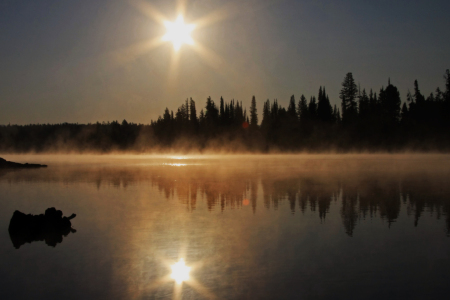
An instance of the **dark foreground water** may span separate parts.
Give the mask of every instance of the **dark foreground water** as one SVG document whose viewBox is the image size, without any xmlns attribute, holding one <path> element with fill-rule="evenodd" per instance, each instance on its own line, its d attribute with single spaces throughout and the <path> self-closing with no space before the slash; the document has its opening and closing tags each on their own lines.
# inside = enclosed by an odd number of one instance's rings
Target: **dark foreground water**
<svg viewBox="0 0 450 300">
<path fill-rule="evenodd" d="M 450 155 L 366 155 L 200 157 L 102 156 L 20 156 L 3 155 L 5 159 L 23 162 L 48 163 L 48 169 L 0 171 L 0 299 L 446 299 L 450 290 Z M 15 210 L 36 214 L 43 213 L 47 207 L 56 207 L 67 215 L 78 214 L 71 222 L 77 233 L 70 233 L 53 247 L 42 241 L 27 243 L 15 249 L 8 233 L 9 222 Z M 182 257 L 191 268 L 189 280 L 178 286 L 170 277 L 171 266 Z"/>
</svg>

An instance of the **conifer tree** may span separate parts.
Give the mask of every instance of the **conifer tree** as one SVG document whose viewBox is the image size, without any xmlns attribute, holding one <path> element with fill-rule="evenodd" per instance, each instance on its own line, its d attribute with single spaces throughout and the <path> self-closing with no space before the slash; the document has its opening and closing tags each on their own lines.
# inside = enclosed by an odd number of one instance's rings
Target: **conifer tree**
<svg viewBox="0 0 450 300">
<path fill-rule="evenodd" d="M 219 116 L 221 125 L 224 125 L 225 121 L 225 110 L 223 97 L 221 97 L 220 100 L 220 107 Z"/>
<path fill-rule="evenodd" d="M 257 113 L 256 100 L 254 95 L 252 98 L 250 110 L 250 125 L 252 128 L 256 128 L 258 125 L 258 118 Z"/>
<path fill-rule="evenodd" d="M 230 118 L 229 120 L 230 124 L 234 124 L 235 122 L 235 116 L 236 118 L 235 109 L 235 102 L 233 98 L 230 102 L 230 115 L 229 113 Z"/>
<path fill-rule="evenodd" d="M 399 122 L 400 116 L 400 108 L 401 102 L 400 95 L 397 88 L 391 84 L 389 80 L 389 84 L 385 89 L 381 88 L 379 98 L 382 114 L 382 119 L 383 123 L 387 124 L 392 125 Z"/>
<path fill-rule="evenodd" d="M 199 124 L 202 128 L 204 125 L 205 121 L 205 115 L 203 109 L 200 112 L 198 122 L 199 120 Z M 204 129 L 200 129 L 202 130 Z"/>
<path fill-rule="evenodd" d="M 340 92 L 340 98 L 342 101 L 342 119 L 343 123 L 351 123 L 356 120 L 357 112 L 357 107 L 356 98 L 358 91 L 356 84 L 354 80 L 351 72 L 346 74 L 346 76 L 342 84 L 342 88 Z"/>
<path fill-rule="evenodd" d="M 207 100 L 206 106 L 205 119 L 209 126 L 213 126 L 217 125 L 218 122 L 219 112 L 214 102 L 211 98 L 212 97 L 208 97 Z"/>
<path fill-rule="evenodd" d="M 271 121 L 270 120 L 270 101 L 268 98 L 266 102 L 264 102 L 263 109 L 263 118 L 261 124 L 261 129 L 263 130 L 267 130 L 270 126 Z"/>
<path fill-rule="evenodd" d="M 189 110 L 189 118 L 192 124 L 196 125 L 198 122 L 196 109 L 195 105 L 195 101 L 191 98 L 190 97 Z"/>
<path fill-rule="evenodd" d="M 421 94 L 418 84 L 418 82 L 416 79 L 414 82 L 414 97 L 415 101 L 419 106 L 423 105 L 425 101 L 425 97 Z"/>
<path fill-rule="evenodd" d="M 308 118 L 308 106 L 307 102 L 306 97 L 302 94 L 299 101 L 298 106 L 298 115 L 301 122 L 305 122 Z"/>
<path fill-rule="evenodd" d="M 295 98 L 293 94 L 290 99 L 290 100 L 287 112 L 290 119 L 297 119 L 297 114 L 296 109 Z"/>
<path fill-rule="evenodd" d="M 370 102 L 369 98 L 364 88 L 362 91 L 363 92 L 359 94 L 358 99 L 358 104 L 359 110 L 358 108 L 359 115 L 359 119 L 364 122 L 367 121 L 367 118 L 370 112 L 370 106 L 369 102 Z"/>
<path fill-rule="evenodd" d="M 444 76 L 446 89 L 445 94 L 445 101 L 446 101 L 450 102 L 450 71 L 448 68 Z"/>
<path fill-rule="evenodd" d="M 171 118 L 170 112 L 169 111 L 167 107 L 166 108 L 163 115 L 163 120 L 166 122 L 170 122 Z"/>
<path fill-rule="evenodd" d="M 333 112 L 329 99 L 327 94 L 326 96 L 325 88 L 320 87 L 319 89 L 318 102 L 317 111 L 318 119 L 324 122 L 331 122 L 333 118 Z"/>
<path fill-rule="evenodd" d="M 309 117 L 313 120 L 315 120 L 317 116 L 317 105 L 316 98 L 313 96 L 312 96 L 308 105 L 308 111 Z"/>
</svg>

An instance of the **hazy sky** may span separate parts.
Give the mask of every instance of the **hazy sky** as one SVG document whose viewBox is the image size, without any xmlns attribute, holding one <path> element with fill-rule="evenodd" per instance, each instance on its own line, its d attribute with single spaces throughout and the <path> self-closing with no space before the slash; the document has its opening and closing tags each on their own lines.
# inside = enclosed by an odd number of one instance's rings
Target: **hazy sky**
<svg viewBox="0 0 450 300">
<path fill-rule="evenodd" d="M 325 85 L 332 104 L 341 104 L 338 96 L 342 80 L 347 72 L 352 72 L 356 81 L 362 88 L 378 90 L 391 78 L 391 82 L 399 88 L 403 101 L 416 78 L 423 93 L 434 92 L 437 86 L 444 87 L 443 74 L 450 66 L 450 0 L 376 0 L 372 1 L 352 0 L 259 0 L 198 0 L 186 1 L 185 22 L 192 23 L 207 16 L 212 22 L 192 32 L 193 39 L 207 51 L 200 52 L 187 45 L 182 46 L 175 64 L 173 46 L 167 42 L 151 50 L 142 46 L 165 33 L 165 27 L 150 16 L 144 6 L 128 0 L 1 0 L 0 5 L 0 124 L 11 124 L 108 121 L 125 119 L 139 123 L 148 123 L 162 113 L 165 107 L 175 111 L 188 96 L 196 100 L 198 112 L 210 95 L 217 103 L 222 95 L 225 100 L 236 99 L 249 106 L 252 95 L 256 96 L 260 114 L 264 100 L 277 98 L 282 105 L 286 105 L 291 95 L 316 96 L 320 85 Z M 177 0 L 145 1 L 171 21 L 177 17 Z"/>
</svg>

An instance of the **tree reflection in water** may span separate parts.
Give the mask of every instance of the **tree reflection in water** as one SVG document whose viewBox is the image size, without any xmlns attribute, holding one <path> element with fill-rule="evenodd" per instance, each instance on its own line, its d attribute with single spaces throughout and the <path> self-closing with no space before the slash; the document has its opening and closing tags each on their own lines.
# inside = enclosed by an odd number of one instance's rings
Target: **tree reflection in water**
<svg viewBox="0 0 450 300">
<path fill-rule="evenodd" d="M 82 180 L 96 184 L 98 189 L 105 185 L 121 188 L 140 183 L 149 183 L 160 191 L 167 199 L 176 198 L 191 211 L 196 209 L 199 201 L 203 201 L 209 210 L 241 209 L 245 199 L 255 214 L 260 209 L 278 209 L 284 201 L 294 215 L 298 210 L 302 213 L 309 211 L 316 213 L 321 221 L 325 221 L 332 203 L 336 202 L 340 207 L 340 214 L 346 233 L 350 236 L 354 235 L 357 224 L 369 218 L 380 218 L 386 221 L 388 227 L 393 226 L 403 208 L 413 218 L 412 225 L 419 226 L 422 214 L 427 211 L 439 218 L 444 217 L 446 221 L 446 231 L 450 236 L 450 187 L 448 180 L 450 171 L 445 161 L 435 160 L 426 161 L 401 159 L 392 160 L 348 159 L 305 159 L 290 163 L 284 159 L 280 164 L 277 160 L 220 160 L 213 161 L 197 161 L 183 160 L 183 164 L 169 163 L 142 166 L 83 168 L 51 168 L 40 171 L 13 172 L 2 175 L 1 179 L 12 182 L 23 181 L 51 181 L 74 182 Z"/>
</svg>

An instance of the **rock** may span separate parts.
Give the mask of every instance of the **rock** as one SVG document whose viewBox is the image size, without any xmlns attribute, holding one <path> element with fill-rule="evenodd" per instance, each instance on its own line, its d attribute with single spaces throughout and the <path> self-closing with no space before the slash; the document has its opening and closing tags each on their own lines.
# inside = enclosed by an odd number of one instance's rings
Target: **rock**
<svg viewBox="0 0 450 300">
<path fill-rule="evenodd" d="M 73 214 L 69 217 L 63 217 L 62 211 L 56 209 L 53 207 L 47 209 L 44 214 L 37 215 L 25 214 L 17 210 L 13 214 L 8 228 L 11 240 L 15 248 L 18 249 L 25 243 L 31 243 L 35 241 L 44 241 L 48 245 L 54 247 L 63 240 L 63 236 L 67 236 L 70 232 L 74 233 L 77 231 L 71 227 L 71 219 L 75 218 L 76 214 Z"/>
</svg>

